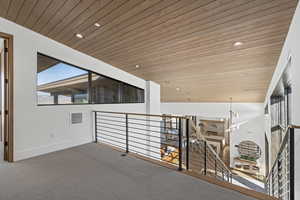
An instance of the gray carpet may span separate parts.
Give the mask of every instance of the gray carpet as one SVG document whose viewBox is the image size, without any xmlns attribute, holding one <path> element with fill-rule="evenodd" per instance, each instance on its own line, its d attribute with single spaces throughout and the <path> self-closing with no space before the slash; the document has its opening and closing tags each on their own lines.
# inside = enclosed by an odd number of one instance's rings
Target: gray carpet
<svg viewBox="0 0 300 200">
<path fill-rule="evenodd" d="M 244 196 L 240 193 L 218 187 L 192 177 L 156 165 L 130 156 L 122 157 L 120 152 L 115 151 L 108 147 L 97 144 L 90 144 L 34 158 L 11 164 L 0 164 L 0 199 L 5 200 L 109 200 L 182 200 L 186 199 L 191 200 L 253 200 L 253 198 Z"/>
</svg>

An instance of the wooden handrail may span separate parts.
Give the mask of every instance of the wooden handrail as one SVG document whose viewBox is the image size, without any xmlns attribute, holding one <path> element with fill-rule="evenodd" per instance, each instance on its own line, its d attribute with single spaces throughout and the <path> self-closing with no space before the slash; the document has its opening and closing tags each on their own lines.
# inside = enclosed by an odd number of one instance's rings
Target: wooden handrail
<svg viewBox="0 0 300 200">
<path fill-rule="evenodd" d="M 290 128 L 299 129 L 300 129 L 300 125 L 289 125 L 288 127 Z"/>
<path fill-rule="evenodd" d="M 119 112 L 103 111 L 95 111 L 97 110 L 93 111 L 94 112 L 104 113 L 113 114 L 125 114 L 138 116 L 142 116 L 157 117 L 163 117 L 176 118 L 187 119 L 187 117 L 186 116 L 170 115 L 166 115 L 162 114 L 164 115 L 147 114 L 137 113 L 123 112 Z"/>
</svg>

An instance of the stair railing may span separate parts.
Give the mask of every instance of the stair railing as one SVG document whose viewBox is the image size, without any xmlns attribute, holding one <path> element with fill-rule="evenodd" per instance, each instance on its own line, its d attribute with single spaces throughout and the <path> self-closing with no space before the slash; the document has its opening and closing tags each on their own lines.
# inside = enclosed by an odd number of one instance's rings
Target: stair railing
<svg viewBox="0 0 300 200">
<path fill-rule="evenodd" d="M 205 138 L 200 135 L 194 137 L 190 118 L 185 116 L 161 115 L 154 115 L 135 113 L 114 112 L 102 111 L 94 111 L 95 138 L 95 142 L 107 144 L 123 150 L 127 153 L 134 153 L 149 159 L 167 163 L 178 167 L 178 170 L 184 170 L 193 171 L 191 167 L 191 157 L 190 153 L 194 150 L 201 152 L 198 165 L 202 165 L 201 172 L 202 175 L 211 176 L 223 181 L 232 182 L 232 176 L 231 172 L 226 166 L 215 151 L 208 143 Z"/>
<path fill-rule="evenodd" d="M 295 200 L 294 193 L 294 167 L 295 153 L 294 139 L 295 129 L 299 129 L 300 126 L 289 125 L 284 132 L 285 134 L 280 146 L 277 156 L 274 162 L 272 167 L 267 176 L 265 186 L 267 193 L 271 196 L 273 196 L 283 200 Z"/>
<path fill-rule="evenodd" d="M 209 143 L 201 133 L 200 128 L 196 126 L 196 124 L 192 121 L 194 120 L 190 120 L 190 124 L 189 126 L 191 135 L 190 140 L 189 139 L 191 149 L 194 154 L 198 152 L 198 155 L 196 154 L 201 159 L 193 163 L 194 169 L 191 166 L 190 170 L 200 174 L 212 177 L 214 177 L 217 179 L 228 182 L 232 182 L 232 175 L 231 171 L 226 165 L 220 157 Z M 192 158 L 190 162 L 193 162 Z"/>
</svg>

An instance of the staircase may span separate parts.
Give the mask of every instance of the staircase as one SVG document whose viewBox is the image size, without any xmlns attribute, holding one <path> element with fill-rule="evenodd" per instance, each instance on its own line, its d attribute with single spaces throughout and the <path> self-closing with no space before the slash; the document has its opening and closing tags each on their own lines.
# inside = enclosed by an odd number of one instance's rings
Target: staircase
<svg viewBox="0 0 300 200">
<path fill-rule="evenodd" d="M 232 176 L 232 182 L 233 184 L 241 186 L 258 192 L 265 193 L 267 193 L 266 192 L 263 186 L 261 186 L 265 184 L 264 183 L 256 181 L 252 178 L 247 178 L 240 175 L 234 173 Z"/>
</svg>

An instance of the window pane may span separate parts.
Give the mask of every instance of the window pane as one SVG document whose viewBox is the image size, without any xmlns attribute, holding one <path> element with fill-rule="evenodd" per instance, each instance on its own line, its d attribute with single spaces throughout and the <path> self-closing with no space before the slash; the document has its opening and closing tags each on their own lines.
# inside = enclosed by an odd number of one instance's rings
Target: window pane
<svg viewBox="0 0 300 200">
<path fill-rule="evenodd" d="M 112 79 L 96 74 L 92 74 L 92 90 L 91 88 L 93 104 L 94 103 L 121 103 L 121 89 L 122 83 Z"/>
<path fill-rule="evenodd" d="M 38 105 L 47 104 L 84 104 L 88 103 L 88 71 L 80 69 L 71 65 L 62 62 L 52 58 L 39 54 L 38 53 L 37 86 Z"/>
<path fill-rule="evenodd" d="M 123 103 L 143 103 L 144 101 L 144 90 L 125 84 L 123 88 Z"/>
<path fill-rule="evenodd" d="M 37 55 L 37 89 L 38 105 L 46 105 L 51 104 L 55 105 L 60 104 L 86 104 L 91 103 L 100 104 L 123 103 L 144 103 L 144 90 L 124 83 L 92 72 L 88 70 L 84 70 L 56 59 L 40 54 Z"/>
<path fill-rule="evenodd" d="M 121 82 L 96 74 L 92 74 L 92 91 L 91 89 L 93 103 L 143 103 L 144 101 L 144 90 L 137 88 Z"/>
</svg>

